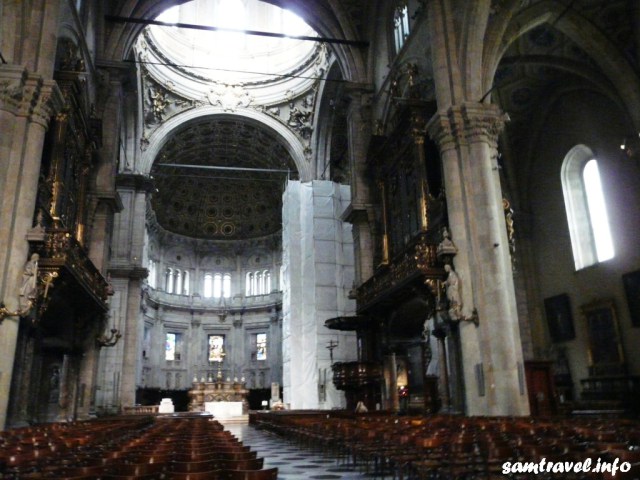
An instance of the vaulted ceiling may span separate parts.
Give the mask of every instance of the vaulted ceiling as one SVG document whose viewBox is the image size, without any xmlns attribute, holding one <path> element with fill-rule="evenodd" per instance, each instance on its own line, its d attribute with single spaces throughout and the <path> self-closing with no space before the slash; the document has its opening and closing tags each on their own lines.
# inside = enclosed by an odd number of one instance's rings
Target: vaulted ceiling
<svg viewBox="0 0 640 480">
<path fill-rule="evenodd" d="M 278 232 L 281 226 L 282 195 L 284 182 L 288 178 L 297 178 L 296 167 L 290 155 L 274 134 L 265 129 L 242 120 L 226 117 L 211 117 L 187 124 L 168 140 L 158 154 L 151 173 L 157 190 L 153 195 L 151 204 L 159 224 L 166 230 L 191 237 L 215 240 L 232 240 L 260 237 Z"/>
</svg>

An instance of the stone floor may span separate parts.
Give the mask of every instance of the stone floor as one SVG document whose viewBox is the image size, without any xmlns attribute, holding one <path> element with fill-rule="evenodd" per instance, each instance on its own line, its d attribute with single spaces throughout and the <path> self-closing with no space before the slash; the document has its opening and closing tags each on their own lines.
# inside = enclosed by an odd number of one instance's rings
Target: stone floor
<svg viewBox="0 0 640 480">
<path fill-rule="evenodd" d="M 258 452 L 258 457 L 264 457 L 264 468 L 278 467 L 279 471 L 278 480 L 321 480 L 340 479 L 344 480 L 373 479 L 374 475 L 361 472 L 359 468 L 345 463 L 342 459 L 339 463 L 335 457 L 323 456 L 321 453 L 301 448 L 270 432 L 263 430 L 258 430 L 248 425 L 229 425 L 224 427 L 235 435 L 245 445 Z M 389 474 L 386 478 L 392 478 Z M 378 480 L 382 477 L 377 475 Z"/>
</svg>

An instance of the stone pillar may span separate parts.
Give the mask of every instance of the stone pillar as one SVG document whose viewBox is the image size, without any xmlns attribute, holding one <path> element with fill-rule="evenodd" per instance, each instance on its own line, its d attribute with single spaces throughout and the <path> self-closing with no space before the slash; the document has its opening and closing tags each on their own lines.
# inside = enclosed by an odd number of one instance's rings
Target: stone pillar
<svg viewBox="0 0 640 480">
<path fill-rule="evenodd" d="M 103 396 L 103 406 L 131 406 L 135 404 L 135 392 L 141 378 L 142 365 L 141 353 L 144 325 L 143 315 L 141 311 L 141 298 L 142 282 L 148 272 L 142 265 L 145 231 L 146 197 L 148 191 L 152 188 L 150 180 L 145 176 L 133 174 L 120 174 L 117 180 L 118 193 L 124 209 L 114 215 L 115 226 L 111 250 L 112 254 L 109 269 L 115 294 L 112 298 L 110 309 L 111 320 L 123 335 L 117 347 L 108 349 L 101 358 L 102 388 L 113 385 L 113 394 Z M 121 355 L 115 355 L 121 349 Z"/>
<path fill-rule="evenodd" d="M 438 363 L 441 367 L 438 378 L 439 382 L 438 386 L 440 395 L 442 410 L 450 413 L 452 404 L 451 400 L 450 383 L 447 356 L 446 339 L 447 333 L 445 328 L 441 327 L 434 330 L 434 335 L 437 339 L 437 347 Z"/>
<path fill-rule="evenodd" d="M 351 174 L 351 204 L 345 212 L 344 220 L 353 225 L 353 233 L 355 256 L 355 282 L 358 286 L 372 276 L 374 269 L 373 261 L 374 249 L 374 240 L 373 235 L 375 220 L 367 171 L 367 151 L 371 133 L 371 95 L 368 89 L 360 85 L 350 85 L 347 92 L 351 99 L 348 109 L 347 116 L 349 139 L 349 158 Z"/>
<path fill-rule="evenodd" d="M 270 378 L 267 380 L 271 383 L 276 382 L 280 384 L 281 380 L 279 371 L 281 363 L 281 318 L 277 310 L 274 309 L 269 312 L 269 325 L 267 341 L 267 355 L 270 371 Z"/>
<path fill-rule="evenodd" d="M 17 310 L 21 274 L 28 255 L 28 244 L 25 238 L 27 230 L 32 227 L 44 137 L 50 118 L 62 105 L 62 96 L 54 82 L 28 72 L 21 67 L 6 64 L 0 66 L 0 85 L 5 84 L 0 90 L 0 188 L 2 194 L 0 201 L 0 221 L 3 226 L 0 230 L 0 299 L 11 312 Z M 12 317 L 4 320 L 0 325 L 0 430 L 5 425 L 18 331 L 18 318 Z"/>
<path fill-rule="evenodd" d="M 390 404 L 389 407 L 392 412 L 398 412 L 400 407 L 399 403 L 399 399 L 397 383 L 397 368 L 396 355 L 394 351 L 389 358 L 390 371 L 389 369 L 389 381 L 390 385 L 389 392 L 389 400 Z"/>
<path fill-rule="evenodd" d="M 520 369 L 523 359 L 507 233 L 502 204 L 502 195 L 497 164 L 497 139 L 505 118 L 496 106 L 473 103 L 464 103 L 434 115 L 426 129 L 439 146 L 442 158 L 451 236 L 458 249 L 454 264 L 462 286 L 462 315 L 469 318 L 475 307 L 480 320 L 478 328 L 471 322 L 462 322 L 460 326 L 467 412 L 471 415 L 525 415 L 530 413 L 525 389 L 521 387 Z M 483 364 L 486 384 L 484 397 L 476 386 L 474 368 L 476 364 Z"/>
<path fill-rule="evenodd" d="M 239 380 L 242 376 L 242 365 L 247 363 L 245 354 L 246 352 L 244 337 L 245 333 L 245 329 L 243 327 L 243 320 L 241 316 L 234 316 L 238 314 L 234 314 L 232 336 L 232 356 L 226 356 L 224 360 L 228 360 L 228 371 L 227 376 L 231 377 L 232 381 L 236 376 Z"/>
<path fill-rule="evenodd" d="M 97 371 L 98 359 L 100 350 L 95 339 L 101 332 L 93 331 L 87 338 L 84 347 L 84 351 L 80 359 L 77 395 L 75 403 L 75 411 L 74 418 L 80 420 L 88 419 L 93 413 L 92 409 L 94 406 L 94 385 L 97 378 Z M 97 319 L 92 320 L 98 324 L 101 322 Z"/>
<path fill-rule="evenodd" d="M 122 360 L 122 374 L 120 386 L 120 398 L 122 406 L 131 406 L 135 405 L 135 396 L 137 383 L 140 377 L 141 365 L 140 366 L 141 354 L 140 345 L 142 337 L 141 330 L 143 327 L 143 321 L 140 314 L 141 290 L 142 279 L 133 275 L 128 284 L 125 326 L 122 333 L 123 337 L 121 341 L 124 341 L 124 348 Z"/>
</svg>

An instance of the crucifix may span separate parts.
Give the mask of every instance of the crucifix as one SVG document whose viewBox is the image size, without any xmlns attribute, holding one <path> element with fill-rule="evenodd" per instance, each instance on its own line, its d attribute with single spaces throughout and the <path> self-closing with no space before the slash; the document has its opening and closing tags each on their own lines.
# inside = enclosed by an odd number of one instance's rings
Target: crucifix
<svg viewBox="0 0 640 480">
<path fill-rule="evenodd" d="M 326 347 L 329 350 L 330 354 L 330 360 L 332 364 L 333 362 L 333 350 L 339 345 L 338 341 L 333 342 L 335 341 L 332 338 L 328 343 Z"/>
<path fill-rule="evenodd" d="M 218 366 L 217 378 L 220 379 L 222 379 L 222 373 L 221 369 L 224 358 L 226 355 L 226 353 L 221 349 L 220 353 L 219 354 L 220 358 Z"/>
</svg>

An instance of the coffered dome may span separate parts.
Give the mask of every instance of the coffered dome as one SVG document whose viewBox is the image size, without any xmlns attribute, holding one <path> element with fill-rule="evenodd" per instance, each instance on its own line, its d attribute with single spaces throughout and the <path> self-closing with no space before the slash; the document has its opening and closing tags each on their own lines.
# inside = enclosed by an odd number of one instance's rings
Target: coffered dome
<svg viewBox="0 0 640 480">
<path fill-rule="evenodd" d="M 225 116 L 214 116 L 188 123 L 171 137 L 160 150 L 151 172 L 157 191 L 153 196 L 151 204 L 159 224 L 166 230 L 191 237 L 215 240 L 232 240 L 261 237 L 281 230 L 282 186 L 287 178 L 298 178 L 293 158 L 274 134 L 263 128 L 246 121 Z"/>
</svg>

